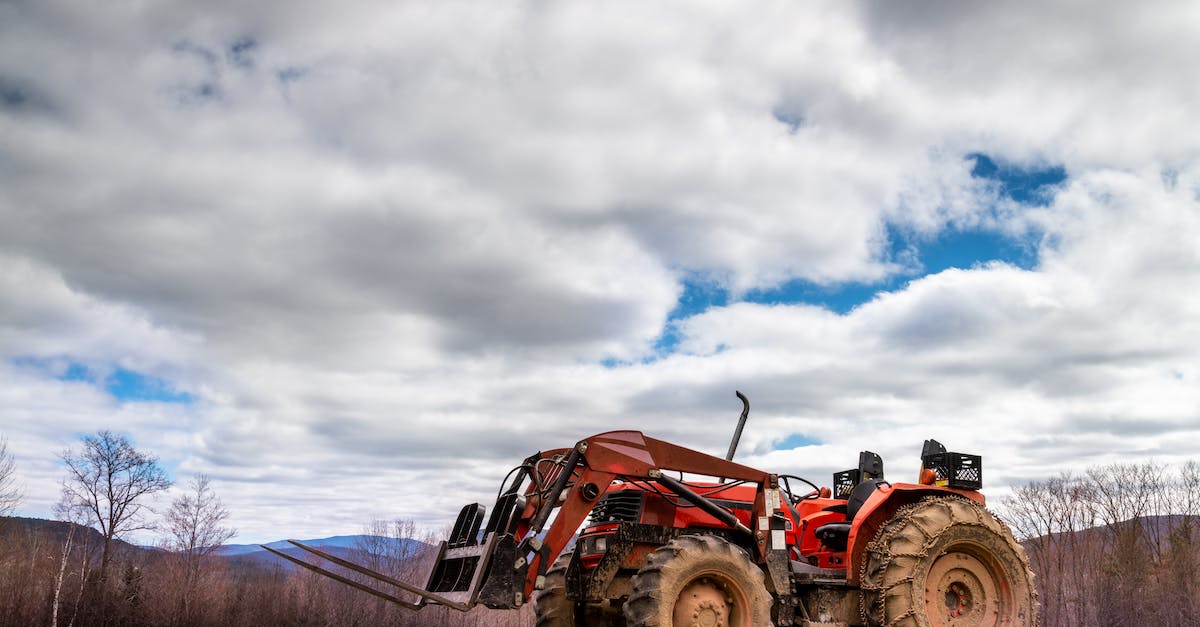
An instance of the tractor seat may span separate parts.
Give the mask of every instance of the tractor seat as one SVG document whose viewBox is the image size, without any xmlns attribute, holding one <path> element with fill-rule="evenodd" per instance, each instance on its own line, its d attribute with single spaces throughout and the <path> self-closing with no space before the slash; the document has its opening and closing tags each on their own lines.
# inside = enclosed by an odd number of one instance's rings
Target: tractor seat
<svg viewBox="0 0 1200 627">
<path fill-rule="evenodd" d="M 835 551 L 840 552 L 847 550 L 848 537 L 854 517 L 880 484 L 885 483 L 881 478 L 862 482 L 855 486 L 850 495 L 846 505 L 846 520 L 842 522 L 827 523 L 817 528 L 815 534 L 822 544 Z"/>
</svg>

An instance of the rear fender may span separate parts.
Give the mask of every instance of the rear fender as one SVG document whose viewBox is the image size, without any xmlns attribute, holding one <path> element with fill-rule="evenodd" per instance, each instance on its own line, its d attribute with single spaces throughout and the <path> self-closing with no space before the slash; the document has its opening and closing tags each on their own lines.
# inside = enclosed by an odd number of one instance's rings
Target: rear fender
<svg viewBox="0 0 1200 627">
<path fill-rule="evenodd" d="M 930 496 L 956 496 L 974 501 L 986 506 L 985 497 L 979 492 L 935 486 L 899 483 L 891 484 L 885 482 L 879 484 L 876 490 L 858 511 L 852 523 L 847 542 L 847 584 L 858 585 L 862 561 L 867 545 L 881 528 L 903 507 Z"/>
</svg>

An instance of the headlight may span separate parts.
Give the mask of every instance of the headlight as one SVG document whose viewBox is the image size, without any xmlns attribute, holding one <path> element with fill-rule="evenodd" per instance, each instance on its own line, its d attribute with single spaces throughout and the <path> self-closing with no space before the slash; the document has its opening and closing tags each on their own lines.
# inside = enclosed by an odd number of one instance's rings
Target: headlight
<svg viewBox="0 0 1200 627">
<path fill-rule="evenodd" d="M 606 552 L 607 548 L 607 537 L 605 536 L 598 537 L 586 538 L 583 543 L 583 549 L 582 554 L 588 555 L 601 554 Z"/>
</svg>

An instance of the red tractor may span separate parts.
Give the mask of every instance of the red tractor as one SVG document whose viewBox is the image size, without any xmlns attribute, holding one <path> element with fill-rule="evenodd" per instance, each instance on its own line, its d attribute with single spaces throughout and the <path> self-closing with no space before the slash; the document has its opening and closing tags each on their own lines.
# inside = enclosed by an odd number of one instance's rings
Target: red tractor
<svg viewBox="0 0 1200 627">
<path fill-rule="evenodd" d="M 1036 595 L 1027 558 L 1006 525 L 983 506 L 981 457 L 948 451 L 934 440 L 926 440 L 917 483 L 890 483 L 884 479 L 882 459 L 870 451 L 861 452 L 858 467 L 834 474 L 831 489 L 799 477 L 769 473 L 731 461 L 749 408 L 747 403 L 726 460 L 665 442 L 632 430 L 595 434 L 568 448 L 535 453 L 509 474 L 490 513 L 479 503 L 465 506 L 440 550 L 426 586 L 420 589 L 298 543 L 309 552 L 418 596 L 415 603 L 280 553 L 298 564 L 414 610 L 434 603 L 465 611 L 478 604 L 493 608 L 516 608 L 533 600 L 539 627 L 584 625 L 731 626 L 795 625 L 821 627 L 861 625 L 918 626 L 1036 625 Z"/>
</svg>

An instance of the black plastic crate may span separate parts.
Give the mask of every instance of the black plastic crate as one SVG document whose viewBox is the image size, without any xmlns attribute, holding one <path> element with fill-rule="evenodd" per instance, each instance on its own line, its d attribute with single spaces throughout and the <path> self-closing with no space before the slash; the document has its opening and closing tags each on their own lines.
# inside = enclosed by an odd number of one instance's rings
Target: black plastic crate
<svg viewBox="0 0 1200 627">
<path fill-rule="evenodd" d="M 840 499 L 847 499 L 855 486 L 860 482 L 861 476 L 861 471 L 856 468 L 833 473 L 833 497 Z"/>
<path fill-rule="evenodd" d="M 934 471 L 936 476 L 935 485 L 947 485 L 952 488 L 968 490 L 979 490 L 982 486 L 982 456 L 952 452 L 944 452 L 927 455 L 922 459 L 924 467 Z"/>
</svg>

